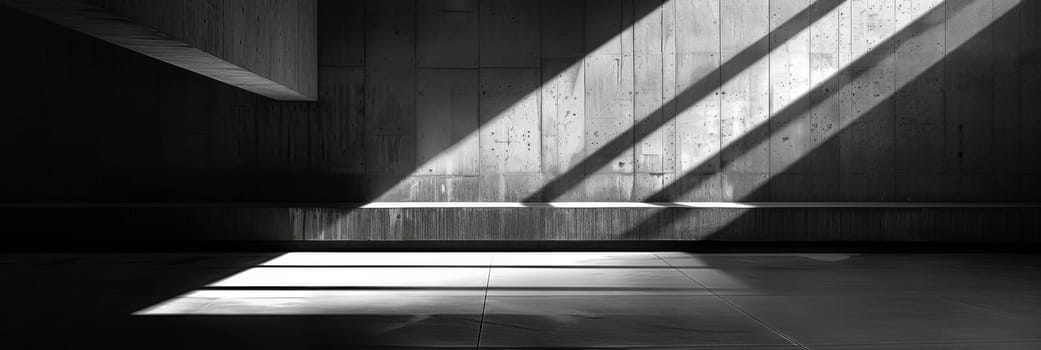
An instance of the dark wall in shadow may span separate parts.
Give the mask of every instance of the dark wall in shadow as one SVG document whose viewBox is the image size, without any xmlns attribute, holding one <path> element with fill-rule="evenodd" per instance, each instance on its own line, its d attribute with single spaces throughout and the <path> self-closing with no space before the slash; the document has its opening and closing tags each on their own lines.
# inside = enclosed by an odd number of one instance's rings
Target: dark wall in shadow
<svg viewBox="0 0 1041 350">
<path fill-rule="evenodd" d="M 6 7 L 0 7 L 5 36 L 15 53 L 1 58 L 8 72 L 3 94 L 8 122 L 3 131 L 4 185 L 0 189 L 1 202 L 359 202 L 377 199 L 396 186 L 390 200 L 478 200 L 495 198 L 497 189 L 486 185 L 490 192 L 479 195 L 480 178 L 476 130 L 531 93 L 538 101 L 538 86 L 575 64 L 593 50 L 660 5 L 661 1 L 407 1 L 321 1 L 319 5 L 320 103 L 288 103 L 272 101 L 202 78 Z M 446 168 L 420 169 L 431 158 L 454 147 L 464 151 L 447 157 L 465 165 Z M 534 127 L 538 127 L 541 105 L 535 105 Z M 530 137 L 541 137 L 537 128 Z"/>
</svg>

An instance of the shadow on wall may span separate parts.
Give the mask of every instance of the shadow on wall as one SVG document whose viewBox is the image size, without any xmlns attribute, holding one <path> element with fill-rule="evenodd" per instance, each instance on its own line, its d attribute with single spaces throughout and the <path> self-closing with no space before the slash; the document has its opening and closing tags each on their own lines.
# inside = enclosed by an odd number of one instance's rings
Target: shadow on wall
<svg viewBox="0 0 1041 350">
<path fill-rule="evenodd" d="M 544 145 L 533 166 L 519 161 L 533 152 L 494 152 L 493 168 L 487 168 L 485 151 L 531 141 L 522 131 L 517 139 L 493 135 L 502 129 L 496 123 L 523 130 L 524 116 L 513 109 L 541 90 L 540 112 L 572 107 L 553 88 L 555 74 L 543 75 L 544 84 L 503 109 L 490 113 L 481 108 L 480 174 L 466 181 L 480 181 L 479 200 L 510 200 L 516 198 L 528 202 L 622 198 L 629 200 L 822 201 L 1030 200 L 1019 189 L 1030 185 L 1024 172 L 1036 171 L 1028 161 L 1035 153 L 1020 144 L 1020 135 L 1002 138 L 1001 133 L 1018 133 L 1021 125 L 1028 130 L 1035 122 L 1019 120 L 1020 69 L 1033 70 L 1019 51 L 1019 10 L 1003 13 L 1018 6 L 1018 1 L 967 1 L 877 2 L 815 1 L 781 10 L 770 8 L 770 18 L 786 18 L 753 41 L 737 37 L 733 53 L 721 48 L 720 64 L 709 72 L 695 71 L 697 81 L 671 98 L 666 94 L 649 112 L 631 104 L 630 119 L 613 117 L 613 85 L 601 82 L 593 74 L 600 51 L 587 51 L 583 61 L 585 128 L 551 130 L 559 115 L 542 115 L 542 133 L 556 132 L 555 148 L 568 143 L 566 132 L 584 133 L 580 162 L 560 161 L 553 147 Z M 640 163 L 633 151 L 652 143 L 683 114 L 703 104 L 722 105 L 715 119 L 699 127 L 719 127 L 719 133 L 695 141 L 719 142 L 718 149 L 677 150 L 695 154 L 677 173 L 646 173 L 625 165 L 627 158 Z M 430 199 L 431 195 L 413 192 L 416 188 L 439 188 L 402 175 L 375 190 L 394 200 Z M 810 52 L 807 42 L 823 37 L 845 47 L 831 47 L 829 52 Z M 635 183 L 619 185 L 596 178 L 604 174 L 623 174 Z M 660 185 L 640 190 L 640 175 L 661 178 Z M 992 22 L 1002 23 L 1000 40 L 990 41 Z M 633 37 L 627 29 L 607 41 L 627 40 Z M 768 87 L 761 86 L 764 63 L 769 69 Z M 542 169 L 536 180 L 525 176 L 525 170 Z M 453 149 L 433 157 L 460 158 Z M 484 187 L 497 187 L 499 191 L 489 198 Z M 661 8 L 693 2 L 661 3 Z M 811 62 L 793 57 L 805 53 Z M 533 180 L 540 189 L 528 192 Z M 589 191 L 612 192 L 601 197 Z M 658 16 L 662 13 L 653 11 L 642 18 Z M 981 32 L 982 38 L 962 43 Z M 811 26 L 823 31 L 807 34 Z M 509 105 L 496 99 L 495 107 Z M 772 63 L 777 57 L 791 62 Z M 675 147 L 696 147 L 682 142 Z M 481 69 L 482 77 L 492 69 Z M 764 92 L 767 98 L 752 96 Z"/>
<path fill-rule="evenodd" d="M 274 103 L 4 8 L 0 13 L 20 54 L 0 58 L 14 72 L 3 96 L 12 110 L 10 127 L 3 130 L 6 202 L 112 202 L 251 201 L 346 202 L 374 200 L 530 201 L 626 199 L 652 201 L 856 201 L 1030 200 L 1036 191 L 1037 152 L 1026 136 L 1038 129 L 1038 122 L 1028 117 L 1038 106 L 1024 92 L 1038 89 L 1036 33 L 1038 5 L 1027 1 L 977 35 L 972 32 L 1016 0 L 970 0 L 919 2 L 818 0 L 765 10 L 760 17 L 780 19 L 760 32 L 730 32 L 721 27 L 719 1 L 571 1 L 357 2 L 323 1 L 320 9 L 321 103 Z M 801 52 L 820 35 L 837 43 L 853 43 L 851 52 Z M 688 41 L 674 38 L 650 44 L 641 39 L 679 26 L 697 34 Z M 644 71 L 615 66 L 661 67 L 660 77 L 638 76 Z M 705 12 L 711 26 L 680 15 L 677 11 Z M 660 162 L 640 158 L 647 148 L 660 148 Z M 815 32 L 809 39 L 806 28 L 833 30 L 842 40 Z M 726 2 L 724 6 L 759 8 L 756 2 Z M 718 50 L 700 53 L 689 47 L 708 43 Z M 681 61 L 702 53 L 706 62 Z M 839 26 L 856 19 L 856 30 Z M 436 51 L 442 44 L 453 49 L 450 53 Z M 615 86 L 600 81 L 619 78 Z"/>
<path fill-rule="evenodd" d="M 648 200 L 820 201 L 965 200 L 970 201 L 1031 200 L 1017 189 L 1029 185 L 1029 176 L 1019 172 L 1034 170 L 1020 142 L 1020 72 L 1037 75 L 1018 48 L 1020 12 L 1017 1 L 934 1 L 935 6 L 919 11 L 902 9 L 912 15 L 871 24 L 878 33 L 850 33 L 855 43 L 865 39 L 868 45 L 853 44 L 852 60 L 828 67 L 812 67 L 801 83 L 791 76 L 782 76 L 780 82 L 771 82 L 771 103 L 768 121 L 742 120 L 721 127 L 722 147 L 648 196 Z M 658 110 L 673 108 L 682 111 L 702 102 L 721 86 L 727 86 L 768 53 L 794 49 L 785 45 L 815 22 L 838 21 L 835 13 L 828 14 L 835 6 L 822 1 L 809 6 L 710 73 Z M 669 120 L 644 119 L 623 135 L 615 138 L 564 174 L 555 178 L 526 201 L 551 201 L 561 197 L 635 143 L 641 142 Z M 777 97 L 783 93 L 794 94 L 786 100 Z M 884 33 L 889 37 L 879 43 L 877 37 Z"/>
<path fill-rule="evenodd" d="M 747 78 L 747 70 L 767 57 L 772 49 L 783 45 L 798 34 L 808 30 L 811 25 L 840 6 L 845 1 L 817 1 L 805 7 L 765 35 L 754 41 L 710 71 L 700 75 L 700 79 L 670 99 L 666 98 L 664 102 L 649 114 L 660 118 L 644 118 L 624 133 L 612 139 L 567 171 L 549 181 L 538 191 L 524 199 L 528 202 L 553 201 L 560 198 L 584 181 L 591 174 L 606 166 L 618 156 L 638 143 L 642 142 L 677 117 L 684 111 L 704 102 L 708 98 L 718 99 L 722 87 L 740 76 Z M 696 172 L 714 172 L 721 168 L 719 161 L 720 155 L 740 156 L 752 149 L 727 149 L 715 153 L 702 163 L 694 167 Z M 647 197 L 649 201 L 666 201 L 671 198 L 672 191 L 660 190 L 655 194 Z M 765 123 L 740 136 L 744 138 L 760 137 L 766 132 Z M 757 144 L 739 141 L 732 143 L 732 148 L 753 146 Z M 701 126 L 712 126 L 709 122 Z"/>
<path fill-rule="evenodd" d="M 583 105 L 588 70 L 601 58 L 613 72 L 604 75 L 633 83 L 623 72 L 634 64 L 633 33 L 640 24 L 661 27 L 662 1 L 500 1 L 418 2 L 414 13 L 395 12 L 394 16 L 416 16 L 416 48 L 392 48 L 375 42 L 397 40 L 381 32 L 387 28 L 366 25 L 365 50 L 366 124 L 365 142 L 365 201 L 517 201 L 540 184 L 556 168 L 548 158 L 555 149 L 543 144 L 549 135 L 563 144 L 574 133 L 588 133 L 581 125 L 587 106 Z M 397 130 L 415 128 L 414 135 L 387 130 L 387 120 L 409 123 L 410 115 L 400 115 L 399 105 L 416 107 L 414 125 L 405 125 Z M 365 4 L 366 20 L 387 19 L 386 6 L 409 9 L 409 0 L 390 5 Z M 541 128 L 551 118 L 571 119 L 560 123 L 575 123 L 579 126 L 564 131 Z M 384 74 L 404 74 L 404 85 L 388 87 L 377 78 Z M 599 92 L 603 95 L 632 100 L 632 87 Z M 461 25 L 480 33 L 435 28 L 440 21 L 444 25 Z M 393 88 L 416 90 L 414 102 Z M 414 60 L 398 64 L 393 57 L 415 55 Z"/>
<path fill-rule="evenodd" d="M 486 121 L 517 104 L 538 97 L 539 76 L 554 76 L 581 63 L 584 57 L 656 7 L 660 2 L 613 1 L 602 4 L 582 1 L 487 1 L 479 14 L 478 2 L 352 1 L 322 1 L 320 31 L 322 64 L 320 102 L 315 104 L 272 101 L 202 78 L 6 7 L 0 9 L 12 41 L 22 54 L 4 57 L 6 67 L 27 67 L 14 72 L 7 90 L 14 121 L 4 137 L 10 180 L 4 191 L 7 202 L 166 202 L 221 201 L 357 202 L 379 198 L 385 190 L 416 172 L 436 155 L 463 142 Z M 439 120 L 462 130 L 437 134 L 431 144 L 417 146 L 416 84 L 454 91 L 445 97 L 463 101 L 442 101 L 449 115 L 430 115 L 431 128 L 424 133 L 440 132 Z M 457 47 L 463 42 L 463 63 L 439 60 L 437 55 L 461 57 L 458 52 L 435 52 L 432 61 L 415 52 L 436 43 Z M 488 75 L 484 84 L 502 94 L 477 108 L 478 72 Z M 477 53 L 477 32 L 517 36 L 523 43 L 486 36 L 478 39 L 502 47 Z M 442 31 L 426 35 L 424 42 L 417 41 L 417 23 Z M 478 16 L 495 17 L 498 22 L 474 28 Z M 553 44 L 540 47 L 539 35 L 558 37 Z M 596 25 L 585 26 L 586 13 L 599 17 Z M 496 75 L 504 75 L 505 86 L 491 86 Z"/>
<path fill-rule="evenodd" d="M 4 178 L 0 190 L 4 202 L 156 202 L 245 200 L 258 192 L 254 182 L 257 166 L 255 105 L 261 100 L 249 93 L 194 74 L 4 6 L 0 6 L 0 24 L 15 53 L 1 58 L 9 84 L 4 85 L 5 127 L 0 129 Z"/>
<path fill-rule="evenodd" d="M 698 161 L 646 197 L 651 200 L 816 201 L 867 201 L 922 200 L 1029 201 L 1018 189 L 1028 185 L 1031 151 L 1023 151 L 1019 132 L 1021 84 L 1031 84 L 1032 63 L 1022 59 L 1032 55 L 1019 51 L 1021 9 L 1018 1 L 967 0 L 922 2 L 891 7 L 839 1 L 806 3 L 768 33 L 751 41 L 687 88 L 649 113 L 657 118 L 636 117 L 637 123 L 597 147 L 594 152 L 526 198 L 527 203 L 568 199 L 567 194 L 586 182 L 688 109 L 695 108 L 711 95 L 741 94 L 728 112 L 725 98 L 716 106 L 721 114 L 730 112 L 732 120 L 720 122 L 719 148 L 702 155 Z M 668 209 L 662 209 L 622 233 L 620 239 L 667 239 L 681 230 L 671 227 L 684 217 Z M 768 109 L 759 116 L 740 100 L 758 92 L 754 84 L 764 78 L 748 71 L 768 57 L 782 62 L 769 62 L 770 76 Z M 790 43 L 805 43 L 821 36 L 807 34 L 807 28 L 830 29 L 851 46 L 823 54 Z M 761 232 L 744 238 L 743 222 L 755 217 L 730 218 L 716 235 L 699 239 L 739 240 L 743 238 L 765 240 Z M 798 53 L 827 64 L 807 65 L 803 76 L 792 72 Z M 864 16 L 854 29 L 843 24 L 843 13 Z M 781 229 L 776 240 L 785 240 Z M 673 108 L 678 114 L 664 113 Z"/>
<path fill-rule="evenodd" d="M 1013 151 L 1020 147 L 1021 132 L 1013 127 L 1019 119 L 1019 93 L 1022 73 L 1031 74 L 1037 71 L 1020 72 L 1018 68 L 1024 56 L 1015 45 L 1001 46 L 1017 39 L 1021 19 L 1032 19 L 1021 14 L 1027 5 L 1009 1 L 1006 7 L 992 7 L 989 1 L 942 2 L 818 85 L 818 90 L 807 93 L 771 115 L 770 123 L 760 125 L 714 155 L 736 154 L 737 160 L 781 133 L 820 122 L 820 117 L 829 115 L 837 127 L 813 141 L 817 143 L 790 161 L 781 172 L 766 177 L 738 201 L 763 201 L 775 197 L 792 198 L 797 201 L 834 200 L 838 196 L 878 200 L 924 192 L 918 187 L 925 186 L 932 196 L 920 199 L 941 201 L 948 190 L 960 198 L 986 202 L 994 197 L 973 197 L 974 188 L 959 194 L 966 187 L 980 187 L 1000 198 L 1031 199 L 1016 192 L 1020 185 L 1029 186 L 1030 178 L 1017 176 L 1020 158 L 983 156 L 1003 149 Z M 752 237 L 744 226 L 754 226 L 754 212 L 745 212 L 714 234 L 699 239 L 728 240 L 784 240 L 786 233 L 780 228 L 775 239 L 763 236 L 765 232 L 757 229 Z M 660 210 L 624 232 L 623 239 L 652 239 L 682 217 L 666 210 Z M 694 171 L 684 175 L 660 191 L 657 195 L 682 198 L 727 174 L 707 174 Z M 1004 140 L 991 144 L 957 144 L 955 154 L 944 153 L 943 134 L 957 132 L 959 140 L 973 140 L 971 133 L 983 134 L 976 139 L 1004 133 Z M 930 55 L 912 51 L 944 37 L 945 14 L 948 27 L 954 23 L 965 26 L 960 36 L 946 36 L 946 45 Z M 866 79 L 885 81 L 883 87 L 871 86 L 868 90 L 875 97 L 859 105 L 849 102 Z M 898 67 L 896 72 L 877 69 L 883 62 L 905 59 L 910 63 Z M 845 193 L 851 189 L 882 188 L 893 193 Z M 838 119 L 839 109 L 851 110 L 853 118 Z M 973 88 L 987 85 L 1009 94 L 991 94 L 989 90 Z M 839 177 L 839 172 L 854 172 L 853 183 Z M 894 123 L 911 126 L 897 129 L 910 134 L 893 135 Z M 958 125 L 957 131 L 943 129 L 945 122 Z M 855 142 L 868 140 L 867 148 L 857 149 Z M 991 104 L 1005 106 L 1006 110 L 991 110 Z M 998 54 L 991 58 L 985 53 L 997 49 Z M 944 86 L 963 88 L 951 91 Z M 728 167 L 724 156 L 722 168 Z"/>
</svg>

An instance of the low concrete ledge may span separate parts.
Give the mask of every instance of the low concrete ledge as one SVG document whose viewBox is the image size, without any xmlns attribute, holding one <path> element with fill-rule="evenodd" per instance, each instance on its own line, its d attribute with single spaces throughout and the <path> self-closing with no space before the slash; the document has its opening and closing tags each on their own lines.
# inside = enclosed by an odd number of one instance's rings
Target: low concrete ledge
<svg viewBox="0 0 1041 350">
<path fill-rule="evenodd" d="M 0 209 L 5 235 L 19 241 L 75 240 L 86 241 L 406 241 L 714 241 L 769 242 L 1035 242 L 1041 240 L 1041 205 L 1030 203 L 825 203 L 666 203 L 389 203 L 312 205 L 308 204 L 144 204 L 5 204 Z"/>
<path fill-rule="evenodd" d="M 1002 203 L 976 202 L 954 203 L 928 202 L 382 202 L 360 203 L 299 203 L 295 202 L 275 203 L 231 203 L 0 203 L 0 208 L 88 208 L 119 207 L 251 207 L 287 207 L 341 208 L 362 209 L 448 208 L 577 208 L 596 209 L 619 208 L 719 208 L 744 209 L 791 208 L 1008 208 L 1041 207 L 1041 203 Z"/>
</svg>

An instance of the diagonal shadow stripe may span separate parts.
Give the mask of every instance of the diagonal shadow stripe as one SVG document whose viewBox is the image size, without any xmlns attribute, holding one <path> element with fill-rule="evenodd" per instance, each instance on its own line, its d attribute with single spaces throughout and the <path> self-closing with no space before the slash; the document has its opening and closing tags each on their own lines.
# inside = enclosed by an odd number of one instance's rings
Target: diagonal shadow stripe
<svg viewBox="0 0 1041 350">
<path fill-rule="evenodd" d="M 920 20 L 933 12 L 940 10 L 940 5 L 931 9 L 918 19 L 898 31 L 856 60 L 839 70 L 819 86 L 837 86 L 841 88 L 833 89 L 826 95 L 832 95 L 841 91 L 843 87 L 851 84 L 869 70 L 862 67 L 872 67 L 890 57 L 890 53 L 885 51 L 893 49 L 897 43 L 913 34 L 944 23 L 932 23 Z M 770 138 L 767 128 L 783 127 L 798 119 L 800 115 L 818 105 L 825 100 L 820 94 L 807 93 L 770 117 L 775 122 L 760 124 L 756 129 L 745 134 L 737 141 L 722 149 L 714 155 L 718 157 L 720 153 L 732 153 L 743 154 L 756 145 Z M 680 219 L 680 216 L 669 215 L 666 209 L 657 212 L 626 231 L 622 236 L 629 239 L 641 236 L 645 232 L 670 225 Z M 701 173 L 689 172 L 657 192 L 655 196 L 667 194 L 684 194 L 704 183 L 705 177 L 697 178 Z M 873 115 L 879 108 L 890 105 L 885 100 L 877 103 L 839 127 L 820 144 L 830 143 L 863 116 Z M 1014 12 L 1020 5 L 1018 4 L 979 30 L 982 33 Z M 951 13 L 959 12 L 978 0 L 970 0 L 955 6 L 948 4 L 945 10 Z M 943 60 L 953 51 L 958 49 L 949 47 L 946 54 L 928 67 L 922 69 L 918 74 L 922 74 Z M 897 89 L 888 96 L 886 100 L 890 99 L 913 84 L 907 83 Z M 808 157 L 812 152 L 800 156 L 799 162 Z M 721 169 L 726 167 L 725 160 L 721 160 L 722 164 Z M 846 80 L 845 84 L 838 84 L 841 80 Z"/>
<path fill-rule="evenodd" d="M 729 60 L 707 74 L 702 78 L 647 115 L 657 115 L 670 110 L 683 110 L 702 100 L 723 85 L 738 76 L 754 63 L 768 55 L 771 50 L 760 50 L 764 47 L 781 46 L 828 13 L 847 1 L 815 1 L 779 26 L 742 50 Z M 636 123 L 627 130 L 601 146 L 597 151 L 587 157 L 567 171 L 548 182 L 537 191 L 525 198 L 522 202 L 550 202 L 558 198 L 585 179 L 587 175 L 605 166 L 623 152 L 649 136 L 678 115 L 678 113 L 660 118 L 645 118 Z M 682 106 L 679 101 L 684 101 Z"/>
</svg>

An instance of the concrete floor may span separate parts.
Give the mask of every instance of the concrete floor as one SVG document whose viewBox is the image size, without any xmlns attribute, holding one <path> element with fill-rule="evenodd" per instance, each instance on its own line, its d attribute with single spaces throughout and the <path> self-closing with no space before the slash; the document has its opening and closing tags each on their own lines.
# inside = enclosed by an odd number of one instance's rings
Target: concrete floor
<svg viewBox="0 0 1041 350">
<path fill-rule="evenodd" d="M 0 276 L 4 280 L 0 343 L 6 348 L 95 348 L 117 346 L 206 349 L 320 349 L 381 347 L 398 348 L 624 348 L 833 349 L 1041 349 L 1041 255 L 694 254 L 674 252 L 580 253 L 346 253 L 12 254 L 0 255 Z"/>
</svg>

